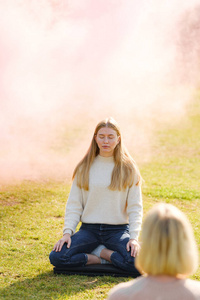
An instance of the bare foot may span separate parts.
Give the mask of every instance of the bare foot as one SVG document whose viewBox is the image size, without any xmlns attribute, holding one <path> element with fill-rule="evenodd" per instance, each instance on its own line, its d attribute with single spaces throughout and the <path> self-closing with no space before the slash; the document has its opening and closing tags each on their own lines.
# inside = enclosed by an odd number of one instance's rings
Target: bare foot
<svg viewBox="0 0 200 300">
<path fill-rule="evenodd" d="M 89 254 L 87 254 L 88 258 L 88 260 L 86 264 L 86 265 L 95 264 L 101 264 L 101 259 L 95 255 Z"/>
<path fill-rule="evenodd" d="M 111 262 L 110 258 L 112 254 L 114 251 L 113 251 L 109 249 L 106 248 L 102 249 L 102 250 L 100 254 L 100 257 L 110 262 Z"/>
</svg>

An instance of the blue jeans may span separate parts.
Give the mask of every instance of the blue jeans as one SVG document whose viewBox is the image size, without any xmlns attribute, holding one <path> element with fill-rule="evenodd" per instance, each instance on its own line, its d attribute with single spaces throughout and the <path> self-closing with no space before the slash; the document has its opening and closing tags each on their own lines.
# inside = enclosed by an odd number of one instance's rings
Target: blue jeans
<svg viewBox="0 0 200 300">
<path fill-rule="evenodd" d="M 86 253 L 91 253 L 98 245 L 102 244 L 107 248 L 114 251 L 111 255 L 110 259 L 113 265 L 119 268 L 134 274 L 138 272 L 138 277 L 140 274 L 134 266 L 134 257 L 126 250 L 126 246 L 130 238 L 129 231 L 129 225 L 118 225 L 98 224 L 94 224 L 82 223 L 80 230 L 74 234 L 71 238 L 71 245 L 68 249 L 65 242 L 60 252 L 51 251 L 49 258 L 51 263 L 52 264 L 57 267 L 72 267 L 85 266 L 87 262 L 88 258 Z"/>
</svg>

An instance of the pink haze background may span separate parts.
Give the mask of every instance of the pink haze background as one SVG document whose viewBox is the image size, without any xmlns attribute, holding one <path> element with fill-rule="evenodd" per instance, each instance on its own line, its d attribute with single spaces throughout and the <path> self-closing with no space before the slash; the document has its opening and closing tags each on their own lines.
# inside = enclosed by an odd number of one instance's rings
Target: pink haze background
<svg viewBox="0 0 200 300">
<path fill-rule="evenodd" d="M 38 180 L 53 179 L 62 180 L 70 176 L 76 164 L 87 150 L 96 124 L 107 116 L 113 116 L 120 125 L 128 148 L 138 161 L 145 161 L 151 158 L 151 142 L 155 128 L 159 126 L 170 126 L 183 117 L 198 85 L 200 54 L 200 6 L 198 0 L 177 0 L 171 1 L 149 0 L 134 0 L 120 1 L 104 0 L 100 1 L 86 0 L 63 1 L 43 0 L 39 1 L 23 0 L 0 1 L 0 170 L 0 181 L 10 183 L 22 180 Z"/>
</svg>

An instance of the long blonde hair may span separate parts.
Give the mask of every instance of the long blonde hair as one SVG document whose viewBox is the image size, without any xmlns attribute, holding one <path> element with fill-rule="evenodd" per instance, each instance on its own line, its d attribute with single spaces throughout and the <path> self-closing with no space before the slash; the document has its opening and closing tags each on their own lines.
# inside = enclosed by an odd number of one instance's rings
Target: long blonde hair
<svg viewBox="0 0 200 300">
<path fill-rule="evenodd" d="M 156 205 L 150 210 L 145 219 L 141 233 L 141 238 L 142 242 L 141 249 L 138 256 L 136 258 L 135 264 L 139 271 L 151 275 L 167 275 L 172 276 L 185 275 L 189 275 L 194 273 L 198 266 L 198 255 L 197 248 L 191 224 L 185 215 L 176 207 L 170 204 L 162 203 Z"/>
<path fill-rule="evenodd" d="M 114 166 L 111 178 L 111 182 L 108 189 L 115 190 L 121 190 L 126 188 L 132 186 L 136 179 L 136 185 L 138 185 L 141 179 L 140 173 L 138 168 L 135 162 L 123 144 L 119 127 L 115 120 L 112 118 L 108 118 L 98 123 L 95 129 L 91 144 L 86 154 L 83 158 L 78 164 L 75 169 L 72 178 L 77 177 L 77 186 L 86 190 L 89 190 L 89 174 L 90 168 L 95 158 L 99 153 L 99 149 L 95 139 L 95 137 L 100 129 L 104 127 L 110 128 L 116 131 L 118 137 L 120 137 L 120 140 L 114 150 L 114 158 L 115 166 Z"/>
</svg>

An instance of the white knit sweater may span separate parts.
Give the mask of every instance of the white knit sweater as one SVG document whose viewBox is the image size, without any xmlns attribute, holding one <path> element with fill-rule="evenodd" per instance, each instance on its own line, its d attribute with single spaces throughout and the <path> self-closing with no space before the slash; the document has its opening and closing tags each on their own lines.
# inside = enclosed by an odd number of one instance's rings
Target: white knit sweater
<svg viewBox="0 0 200 300">
<path fill-rule="evenodd" d="M 89 176 L 89 191 L 79 188 L 76 183 L 76 178 L 74 179 L 66 206 L 65 222 L 63 234 L 68 233 L 73 234 L 75 231 L 79 221 L 86 223 L 111 224 L 115 225 L 120 224 L 130 224 L 130 238 L 137 240 L 140 232 L 142 220 L 142 198 L 140 185 L 136 185 L 137 178 L 135 178 L 133 186 L 123 191 L 111 191 L 108 187 L 111 181 L 111 176 L 114 166 L 114 161 L 113 157 L 103 157 L 98 155 L 95 159 L 90 169 Z"/>
</svg>

